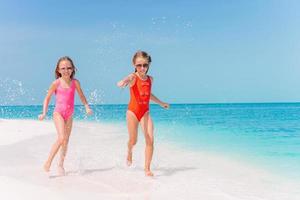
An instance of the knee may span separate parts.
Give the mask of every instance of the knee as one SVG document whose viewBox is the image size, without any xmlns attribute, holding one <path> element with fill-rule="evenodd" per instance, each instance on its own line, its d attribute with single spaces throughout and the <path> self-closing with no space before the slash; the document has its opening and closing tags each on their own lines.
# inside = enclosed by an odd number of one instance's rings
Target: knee
<svg viewBox="0 0 300 200">
<path fill-rule="evenodd" d="M 146 146 L 151 147 L 153 147 L 154 142 L 153 139 L 154 138 L 148 137 L 144 138 L 146 139 Z"/>
<path fill-rule="evenodd" d="M 67 144 L 67 138 L 65 137 L 59 137 L 58 139 L 58 143 L 61 145 L 63 145 Z"/>
<path fill-rule="evenodd" d="M 132 146 L 136 145 L 137 141 L 137 139 L 130 139 L 128 143 L 128 144 Z"/>
</svg>

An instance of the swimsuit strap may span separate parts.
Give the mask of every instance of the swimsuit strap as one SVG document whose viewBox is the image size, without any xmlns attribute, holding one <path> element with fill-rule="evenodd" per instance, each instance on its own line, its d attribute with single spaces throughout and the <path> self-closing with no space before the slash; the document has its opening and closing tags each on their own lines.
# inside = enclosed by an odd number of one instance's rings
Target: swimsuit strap
<svg viewBox="0 0 300 200">
<path fill-rule="evenodd" d="M 60 78 L 59 78 L 55 80 L 55 85 L 56 83 L 57 87 L 61 85 L 61 83 Z M 77 79 L 72 79 L 71 82 L 70 87 L 68 87 L 68 89 L 73 87 L 74 85 L 75 87 L 75 80 Z M 66 89 L 65 87 L 64 89 Z"/>
<path fill-rule="evenodd" d="M 75 87 L 75 79 L 72 79 L 70 87 Z"/>
</svg>

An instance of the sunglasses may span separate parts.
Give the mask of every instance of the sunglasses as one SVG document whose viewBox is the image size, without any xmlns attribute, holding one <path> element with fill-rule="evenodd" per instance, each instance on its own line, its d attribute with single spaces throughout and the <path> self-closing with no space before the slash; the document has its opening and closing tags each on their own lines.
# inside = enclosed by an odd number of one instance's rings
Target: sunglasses
<svg viewBox="0 0 300 200">
<path fill-rule="evenodd" d="M 136 64 L 135 66 L 139 68 L 143 67 L 144 68 L 148 68 L 149 66 L 149 64 Z"/>
<path fill-rule="evenodd" d="M 73 70 L 73 67 L 66 67 L 68 68 L 63 67 L 59 69 L 64 71 L 65 70 Z"/>
</svg>

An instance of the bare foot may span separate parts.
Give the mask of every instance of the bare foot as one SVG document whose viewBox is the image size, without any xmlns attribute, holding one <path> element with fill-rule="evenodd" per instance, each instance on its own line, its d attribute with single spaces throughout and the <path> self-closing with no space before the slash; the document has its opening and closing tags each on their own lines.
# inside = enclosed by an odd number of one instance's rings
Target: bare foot
<svg viewBox="0 0 300 200">
<path fill-rule="evenodd" d="M 145 170 L 145 176 L 153 177 L 155 175 L 149 170 Z"/>
<path fill-rule="evenodd" d="M 61 176 L 65 176 L 65 170 L 63 166 L 58 166 L 58 175 Z"/>
<path fill-rule="evenodd" d="M 50 170 L 50 164 L 46 162 L 43 167 L 45 172 L 49 172 Z"/>
<path fill-rule="evenodd" d="M 127 162 L 127 166 L 131 166 L 132 164 L 132 152 L 130 151 L 128 151 Z"/>
</svg>

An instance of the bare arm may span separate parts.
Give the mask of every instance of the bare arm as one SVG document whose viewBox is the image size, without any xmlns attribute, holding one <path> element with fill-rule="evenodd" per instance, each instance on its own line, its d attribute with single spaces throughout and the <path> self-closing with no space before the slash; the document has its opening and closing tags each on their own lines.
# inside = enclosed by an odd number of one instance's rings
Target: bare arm
<svg viewBox="0 0 300 200">
<path fill-rule="evenodd" d="M 92 114 L 92 111 L 89 106 L 85 96 L 81 88 L 80 84 L 78 80 L 75 80 L 75 84 L 76 90 L 79 96 L 81 101 L 85 107 L 86 111 L 86 112 L 88 115 Z"/>
<path fill-rule="evenodd" d="M 150 99 L 151 100 L 156 103 L 160 105 L 162 107 L 166 109 L 167 109 L 171 106 L 167 103 L 163 102 L 159 99 L 152 93 L 151 92 Z M 153 77 L 151 76 L 149 76 L 152 84 L 153 84 Z"/>
<path fill-rule="evenodd" d="M 150 98 L 152 101 L 158 104 L 162 107 L 166 109 L 167 109 L 171 106 L 167 103 L 163 102 L 159 99 L 153 94 L 151 92 Z"/>
<path fill-rule="evenodd" d="M 135 80 L 135 78 L 134 74 L 129 74 L 131 75 L 126 76 L 124 79 L 120 80 L 117 84 L 118 87 L 123 88 L 127 86 L 128 84 L 129 86 L 133 85 L 133 84 Z"/>
<path fill-rule="evenodd" d="M 41 114 L 38 116 L 39 120 L 43 120 L 44 119 L 46 115 L 48 110 L 48 106 L 52 95 L 55 91 L 57 86 L 55 82 L 53 82 L 48 90 L 48 91 L 43 103 L 43 110 L 42 114 Z"/>
</svg>

